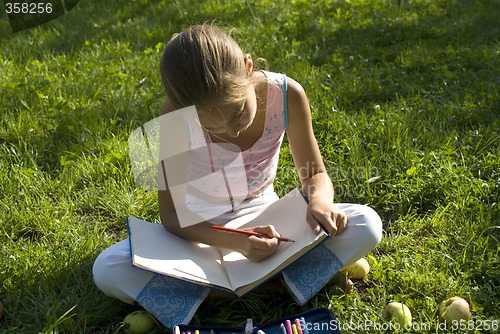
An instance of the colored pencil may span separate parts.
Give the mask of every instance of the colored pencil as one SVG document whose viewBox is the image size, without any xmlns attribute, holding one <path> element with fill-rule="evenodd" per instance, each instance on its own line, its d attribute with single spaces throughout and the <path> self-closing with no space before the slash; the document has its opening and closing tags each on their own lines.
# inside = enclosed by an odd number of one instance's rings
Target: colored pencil
<svg viewBox="0 0 500 334">
<path fill-rule="evenodd" d="M 285 323 L 286 330 L 288 334 L 293 334 L 292 328 L 290 320 L 286 320 Z"/>
<path fill-rule="evenodd" d="M 230 232 L 243 234 L 260 237 L 261 238 L 266 238 L 270 239 L 272 238 L 276 238 L 280 241 L 285 242 L 294 242 L 296 241 L 283 237 L 276 237 L 266 234 L 252 231 L 242 230 L 225 227 L 226 226 L 213 225 L 213 228 L 219 230 Z"/>
<path fill-rule="evenodd" d="M 286 330 L 285 326 L 282 322 L 280 326 L 281 334 L 288 334 Z"/>
<path fill-rule="evenodd" d="M 305 321 L 305 319 L 306 318 L 302 317 L 301 316 L 300 321 L 302 325 L 302 329 L 304 333 L 305 334 L 309 334 L 307 327 L 307 325 Z"/>
<path fill-rule="evenodd" d="M 297 328 L 298 334 L 304 334 L 303 331 L 302 327 L 303 327 L 299 319 L 295 319 L 295 321 L 294 321 Z"/>
</svg>

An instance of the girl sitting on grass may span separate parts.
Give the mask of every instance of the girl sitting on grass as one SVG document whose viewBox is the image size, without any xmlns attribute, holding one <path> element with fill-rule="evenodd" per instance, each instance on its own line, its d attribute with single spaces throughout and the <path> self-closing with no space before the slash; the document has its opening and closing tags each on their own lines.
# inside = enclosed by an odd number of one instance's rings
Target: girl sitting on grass
<svg viewBox="0 0 500 334">
<path fill-rule="evenodd" d="M 310 108 L 306 95 L 300 84 L 282 74 L 265 71 L 255 71 L 252 55 L 244 53 L 235 41 L 219 28 L 208 24 L 191 27 L 173 37 L 166 47 L 161 62 L 160 71 L 167 97 L 163 109 L 164 115 L 195 105 L 200 123 L 185 130 L 191 135 L 200 134 L 208 147 L 223 149 L 229 145 L 237 148 L 242 158 L 246 195 L 239 204 L 233 198 L 212 204 L 211 208 L 226 212 L 214 218 L 186 227 L 181 224 L 169 188 L 157 190 L 161 222 L 168 231 L 186 239 L 240 252 L 252 261 L 258 262 L 272 255 L 280 242 L 276 239 L 221 232 L 212 228 L 213 224 L 222 225 L 236 217 L 263 209 L 278 199 L 273 187 L 278 165 L 280 146 L 286 133 L 303 192 L 309 201 L 304 220 L 316 234 L 324 227 L 332 237 L 304 256 L 306 265 L 294 277 L 285 269 L 282 273 L 283 281 L 297 302 L 304 304 L 332 279 L 339 270 L 366 255 L 380 242 L 382 234 L 381 220 L 374 210 L 362 204 L 334 204 L 334 188 L 325 168 L 313 131 Z M 125 240 L 106 249 L 96 260 L 93 271 L 96 285 L 105 293 L 128 303 L 138 302 L 168 328 L 177 323 L 188 323 L 209 292 L 208 288 L 131 267 L 129 241 Z M 287 231 L 277 231 L 271 226 L 261 226 L 253 229 L 276 237 Z M 164 142 L 175 143 L 175 138 L 169 138 L 167 133 L 161 133 Z M 196 213 L 196 199 L 185 204 Z M 306 280 L 312 272 L 316 277 L 313 283 Z M 231 169 L 227 169 L 226 180 L 232 180 Z M 320 273 L 314 271 L 319 267 L 323 268 Z M 227 184 L 217 184 L 228 189 Z M 325 263 L 329 269 L 325 271 Z"/>
</svg>

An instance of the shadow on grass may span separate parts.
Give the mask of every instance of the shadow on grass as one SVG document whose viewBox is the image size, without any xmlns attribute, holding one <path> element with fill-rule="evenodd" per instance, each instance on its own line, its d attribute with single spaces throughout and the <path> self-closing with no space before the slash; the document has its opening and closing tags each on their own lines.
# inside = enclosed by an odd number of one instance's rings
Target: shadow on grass
<svg viewBox="0 0 500 334">
<path fill-rule="evenodd" d="M 81 0 L 77 6 L 64 16 L 35 28 L 17 33 L 11 33 L 5 16 L 5 21 L 0 26 L 0 41 L 7 45 L 19 46 L 15 40 L 24 42 L 27 38 L 30 45 L 25 48 L 28 52 L 17 56 L 20 61 L 27 61 L 47 54 L 70 53 L 78 52 L 88 43 L 99 43 L 103 40 L 108 40 L 125 43 L 134 51 L 142 52 L 147 48 L 169 40 L 171 35 L 191 25 L 216 20 L 223 22 L 243 21 L 251 14 L 242 13 L 242 7 L 246 6 L 245 2 L 220 6 L 200 3 L 194 3 L 186 0 L 160 1 L 139 0 L 135 1 L 117 1 L 96 3 L 91 1 Z"/>
<path fill-rule="evenodd" d="M 4 304 L 6 315 L 1 325 L 8 331 L 3 333 L 37 333 L 47 331 L 64 318 L 71 318 L 72 327 L 78 332 L 92 333 L 107 327 L 109 333 L 113 333 L 110 329 L 117 328 L 119 323 L 132 307 L 102 294 L 93 283 L 92 268 L 94 257 L 89 257 L 77 263 L 70 263 L 61 267 L 49 274 L 38 274 L 31 270 L 29 279 L 20 278 L 13 285 L 13 290 L 4 292 Z M 74 331 L 66 328 L 66 332 L 70 333 Z M 63 326 L 59 324 L 59 330 L 63 330 Z M 62 316 L 69 311 L 68 315 Z"/>
<path fill-rule="evenodd" d="M 305 61 L 331 72 L 324 76 L 321 83 L 330 88 L 327 93 L 335 95 L 338 108 L 355 112 L 360 111 L 374 113 L 373 106 L 417 97 L 426 104 L 418 106 L 428 112 L 414 114 L 415 119 L 431 123 L 445 122 L 451 128 L 462 129 L 485 125 L 500 118 L 493 111 L 500 107 L 498 88 L 500 81 L 498 54 L 498 36 L 500 32 L 495 11 L 500 1 L 459 1 L 432 4 L 410 4 L 399 7 L 392 4 L 392 9 L 382 7 L 374 10 L 369 17 L 357 17 L 350 5 L 337 4 L 328 9 L 321 7 L 317 9 L 318 20 L 305 20 L 285 26 L 285 34 L 301 42 L 300 47 L 311 51 L 307 53 L 299 53 L 298 61 Z M 334 18 L 328 20 L 328 14 L 342 13 L 349 18 L 339 24 Z M 443 107 L 456 109 L 452 114 L 440 111 Z M 337 82 L 344 77 L 352 82 Z"/>
</svg>

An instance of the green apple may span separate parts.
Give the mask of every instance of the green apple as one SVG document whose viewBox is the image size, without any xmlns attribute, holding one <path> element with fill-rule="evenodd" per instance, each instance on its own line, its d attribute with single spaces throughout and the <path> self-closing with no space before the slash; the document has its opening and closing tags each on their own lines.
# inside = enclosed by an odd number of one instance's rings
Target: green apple
<svg viewBox="0 0 500 334">
<path fill-rule="evenodd" d="M 343 268 L 341 271 L 350 278 L 355 279 L 362 279 L 366 277 L 370 270 L 370 266 L 368 262 L 365 258 L 361 258 L 355 262 L 354 263 Z"/>
<path fill-rule="evenodd" d="M 412 317 L 410 309 L 404 304 L 397 302 L 391 302 L 387 304 L 382 313 L 382 317 L 387 320 L 393 320 L 397 323 L 403 328 L 406 326 L 411 326 L 412 321 Z"/>
<path fill-rule="evenodd" d="M 466 320 L 470 320 L 472 317 L 469 304 L 466 300 L 457 296 L 455 296 L 443 301 L 439 304 L 438 311 L 439 317 L 446 322 L 450 324 L 454 321 Z"/>
<path fill-rule="evenodd" d="M 131 313 L 126 316 L 124 320 L 123 327 L 125 334 L 143 334 L 153 329 L 155 325 L 155 321 L 153 317 L 147 312 L 143 310 L 139 310 Z"/>
</svg>

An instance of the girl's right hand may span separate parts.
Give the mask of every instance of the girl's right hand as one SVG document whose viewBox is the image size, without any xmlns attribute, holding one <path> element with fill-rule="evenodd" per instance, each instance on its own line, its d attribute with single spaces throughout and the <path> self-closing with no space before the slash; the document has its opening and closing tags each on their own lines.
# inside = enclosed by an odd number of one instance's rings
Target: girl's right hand
<svg viewBox="0 0 500 334">
<path fill-rule="evenodd" d="M 274 253 L 277 249 L 280 243 L 280 241 L 276 238 L 262 238 L 255 236 L 248 236 L 245 243 L 242 245 L 242 249 L 241 253 L 247 257 L 250 261 L 255 262 L 260 262 L 262 261 Z M 277 237 L 281 236 L 275 229 L 271 224 L 267 226 L 260 226 L 247 229 L 248 230 L 257 232 Z"/>
</svg>

